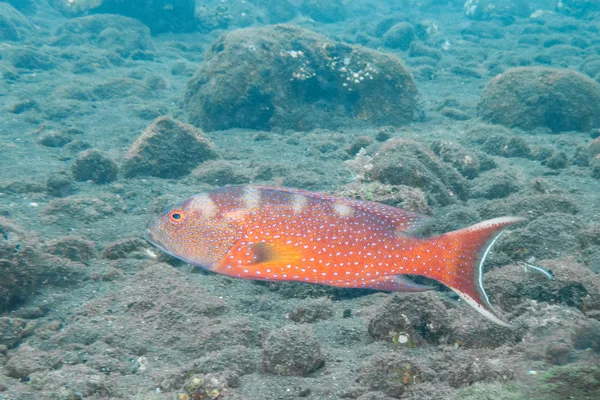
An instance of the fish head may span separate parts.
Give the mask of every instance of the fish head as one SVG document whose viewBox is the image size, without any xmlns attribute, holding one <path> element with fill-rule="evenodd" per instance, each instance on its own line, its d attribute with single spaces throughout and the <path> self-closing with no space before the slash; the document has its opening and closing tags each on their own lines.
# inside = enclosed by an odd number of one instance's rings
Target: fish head
<svg viewBox="0 0 600 400">
<path fill-rule="evenodd" d="M 186 262 L 208 269 L 212 268 L 221 261 L 239 239 L 241 234 L 239 225 L 233 220 L 220 213 L 215 204 L 209 201 L 202 195 L 197 195 L 177 205 L 171 207 L 151 221 L 147 227 L 145 236 L 146 240 L 163 251 Z"/>
</svg>

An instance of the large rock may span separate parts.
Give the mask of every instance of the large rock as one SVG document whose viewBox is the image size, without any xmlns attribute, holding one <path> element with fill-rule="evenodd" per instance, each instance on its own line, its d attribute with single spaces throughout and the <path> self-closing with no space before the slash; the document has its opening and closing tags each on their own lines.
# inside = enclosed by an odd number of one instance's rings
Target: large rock
<svg viewBox="0 0 600 400">
<path fill-rule="evenodd" d="M 70 16 L 91 13 L 117 14 L 137 19 L 149 27 L 153 33 L 170 32 L 187 32 L 195 30 L 197 26 L 197 22 L 195 18 L 195 0 L 189 0 L 82 0 L 78 1 L 66 0 L 50 0 L 50 4 L 55 8 L 64 14 Z"/>
<path fill-rule="evenodd" d="M 343 21 L 346 16 L 346 9 L 344 3 L 340 0 L 330 0 L 326 1 L 318 0 L 304 0 L 301 7 L 303 13 L 318 22 L 329 23 Z"/>
<path fill-rule="evenodd" d="M 150 31 L 147 26 L 134 19 L 117 15 L 92 15 L 69 20 L 59 27 L 56 32 L 53 44 L 60 46 L 79 45 L 88 44 L 102 49 L 121 52 L 145 51 L 151 49 L 152 45 L 152 41 Z"/>
<path fill-rule="evenodd" d="M 28 35 L 32 31 L 33 25 L 29 20 L 12 6 L 4 2 L 0 2 L 0 41 L 17 41 Z"/>
<path fill-rule="evenodd" d="M 557 5 L 557 12 L 578 18 L 591 18 L 598 17 L 598 12 L 600 12 L 600 3 L 596 0 L 560 0 Z"/>
<path fill-rule="evenodd" d="M 426 195 L 430 204 L 448 205 L 453 203 L 457 200 L 466 200 L 468 193 L 468 185 L 466 180 L 452 165 L 445 163 L 432 152 L 425 148 L 417 142 L 405 139 L 391 139 L 384 144 L 373 159 L 373 178 L 385 184 L 398 185 L 404 185 L 421 189 Z"/>
<path fill-rule="evenodd" d="M 187 174 L 195 167 L 202 162 L 216 157 L 214 145 L 200 130 L 169 117 L 160 117 L 154 121 L 134 143 L 125 156 L 123 171 L 125 177 L 132 177 L 140 175 L 154 176 L 164 178 L 177 178 Z"/>
<path fill-rule="evenodd" d="M 61 257 L 65 254 L 56 255 L 44 252 L 40 242 L 36 239 L 34 234 L 22 230 L 7 219 L 0 217 L 0 315 L 6 311 L 21 305 L 37 294 L 40 287 L 48 288 L 50 285 L 65 286 L 73 285 L 81 281 L 84 277 L 83 264 Z M 0 337 L 6 336 L 6 330 L 4 332 L 0 322 Z M 7 343 L 0 339 L 0 346 Z"/>
<path fill-rule="evenodd" d="M 476 20 L 499 20 L 504 23 L 511 22 L 517 17 L 526 18 L 531 14 L 531 10 L 527 1 L 523 0 L 468 0 L 463 4 L 465 18 Z"/>
<path fill-rule="evenodd" d="M 550 129 L 554 132 L 571 131 L 588 131 L 593 128 L 600 126 L 600 85 L 584 75 L 574 71 L 534 67 L 523 67 L 511 69 L 491 80 L 484 89 L 479 107 L 479 114 L 484 120 L 512 127 L 517 127 L 530 130 L 539 127 L 545 127 Z"/>
<path fill-rule="evenodd" d="M 34 13 L 37 9 L 39 5 L 39 0 L 7 0 L 6 3 L 10 4 L 14 7 L 21 12 L 25 13 L 30 14 Z"/>
<path fill-rule="evenodd" d="M 318 127 L 330 128 L 351 125 L 397 125 L 406 123 L 421 115 L 417 89 L 409 72 L 402 62 L 394 56 L 361 47 L 339 43 L 308 30 L 284 25 L 277 25 L 260 28 L 250 28 L 226 33 L 216 40 L 208 51 L 205 60 L 188 84 L 185 103 L 191 123 L 208 131 L 235 128 L 270 129 L 276 127 L 287 129 L 306 130 Z"/>
</svg>

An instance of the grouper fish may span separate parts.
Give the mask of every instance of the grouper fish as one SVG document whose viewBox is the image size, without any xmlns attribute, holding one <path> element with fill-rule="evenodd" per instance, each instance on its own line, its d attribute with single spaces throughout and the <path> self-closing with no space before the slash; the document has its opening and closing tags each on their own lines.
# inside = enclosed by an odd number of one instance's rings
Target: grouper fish
<svg viewBox="0 0 600 400">
<path fill-rule="evenodd" d="M 426 238 L 416 234 L 427 218 L 416 213 L 378 203 L 283 187 L 234 186 L 221 188 L 198 194 L 169 209 L 149 223 L 145 238 L 152 244 L 172 256 L 214 272 L 236 278 L 275 281 L 294 281 L 348 288 L 367 288 L 386 291 L 402 291 L 421 292 L 435 288 L 415 283 L 406 275 L 417 275 L 436 280 L 450 288 L 487 319 L 505 327 L 511 327 L 494 312 L 483 286 L 483 265 L 490 250 L 505 227 L 522 222 L 524 218 L 507 216 L 484 221 L 466 228 Z M 550 273 L 538 266 L 533 266 L 551 277 Z"/>
</svg>

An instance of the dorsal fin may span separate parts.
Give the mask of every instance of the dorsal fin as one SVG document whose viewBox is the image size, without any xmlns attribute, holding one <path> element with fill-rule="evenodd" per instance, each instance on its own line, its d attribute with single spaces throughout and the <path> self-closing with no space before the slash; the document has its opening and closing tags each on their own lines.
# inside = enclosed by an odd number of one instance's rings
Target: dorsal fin
<svg viewBox="0 0 600 400">
<path fill-rule="evenodd" d="M 255 186 L 255 187 L 264 191 L 273 191 L 277 193 L 287 193 L 304 196 L 308 198 L 322 200 L 350 207 L 361 212 L 375 216 L 382 219 L 393 229 L 398 233 L 413 234 L 420 232 L 430 219 L 423 215 L 398 208 L 378 203 L 363 200 L 359 200 L 322 193 L 313 192 L 300 189 L 283 187 Z"/>
</svg>

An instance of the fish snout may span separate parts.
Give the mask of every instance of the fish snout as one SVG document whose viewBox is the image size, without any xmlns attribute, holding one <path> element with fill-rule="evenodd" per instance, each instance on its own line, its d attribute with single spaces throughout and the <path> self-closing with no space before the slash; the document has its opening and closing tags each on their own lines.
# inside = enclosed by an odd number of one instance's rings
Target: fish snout
<svg viewBox="0 0 600 400">
<path fill-rule="evenodd" d="M 144 235 L 144 239 L 150 243 L 151 244 L 155 245 L 159 245 L 159 243 L 153 233 L 150 229 L 146 229 Z"/>
</svg>

